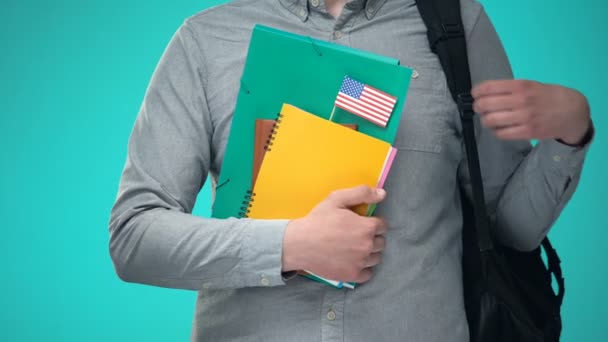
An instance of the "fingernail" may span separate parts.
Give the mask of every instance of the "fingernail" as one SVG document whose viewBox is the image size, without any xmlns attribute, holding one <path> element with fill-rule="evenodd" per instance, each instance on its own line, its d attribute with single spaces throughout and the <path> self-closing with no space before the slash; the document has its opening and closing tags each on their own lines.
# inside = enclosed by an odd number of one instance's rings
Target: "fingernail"
<svg viewBox="0 0 608 342">
<path fill-rule="evenodd" d="M 386 191 L 384 189 L 378 188 L 376 190 L 377 195 L 381 197 L 384 197 L 386 195 Z"/>
</svg>

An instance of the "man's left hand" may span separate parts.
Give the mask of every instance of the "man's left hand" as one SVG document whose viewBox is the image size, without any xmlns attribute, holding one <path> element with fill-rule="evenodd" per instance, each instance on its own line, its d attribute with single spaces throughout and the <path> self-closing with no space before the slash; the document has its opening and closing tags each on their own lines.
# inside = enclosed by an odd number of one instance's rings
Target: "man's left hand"
<svg viewBox="0 0 608 342">
<path fill-rule="evenodd" d="M 589 106 L 586 97 L 576 90 L 557 85 L 552 85 L 526 80 L 500 80 L 483 82 L 472 89 L 472 95 L 474 99 L 474 110 L 481 115 L 481 123 L 486 127 L 492 129 L 499 138 L 513 140 L 548 139 L 558 139 L 569 145 L 577 145 L 581 143 L 591 124 Z"/>
</svg>

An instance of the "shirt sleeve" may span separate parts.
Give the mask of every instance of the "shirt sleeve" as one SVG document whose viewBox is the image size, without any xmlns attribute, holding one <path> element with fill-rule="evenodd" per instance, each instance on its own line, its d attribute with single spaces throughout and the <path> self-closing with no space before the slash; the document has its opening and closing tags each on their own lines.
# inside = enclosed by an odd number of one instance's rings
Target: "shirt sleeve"
<svg viewBox="0 0 608 342">
<path fill-rule="evenodd" d="M 118 276 L 125 281 L 166 287 L 199 290 L 206 288 L 230 288 L 284 285 L 281 268 L 283 235 L 288 221 L 276 220 L 226 219 L 222 220 L 197 217 L 191 214 L 197 196 L 207 177 L 213 152 L 210 144 L 213 128 L 205 96 L 205 68 L 197 42 L 186 22 L 175 34 L 159 62 L 148 88 L 130 138 L 126 163 L 122 176 L 116 201 L 111 212 L 110 223 L 110 252 Z"/>
<path fill-rule="evenodd" d="M 489 213 L 492 219 L 495 236 L 507 245 L 520 250 L 532 250 L 538 246 L 573 194 L 578 183 L 589 143 L 582 147 L 572 147 L 553 140 L 540 141 L 534 146 L 528 141 L 507 141 L 496 138 L 492 131 L 481 126 L 476 116 L 476 131 L 484 189 Z M 467 41 L 472 80 L 473 85 L 487 80 L 512 79 L 513 75 L 507 56 L 495 30 L 483 8 L 480 8 L 475 24 L 467 36 Z M 471 188 L 466 159 L 462 160 L 459 172 L 460 178 L 470 196 Z"/>
</svg>

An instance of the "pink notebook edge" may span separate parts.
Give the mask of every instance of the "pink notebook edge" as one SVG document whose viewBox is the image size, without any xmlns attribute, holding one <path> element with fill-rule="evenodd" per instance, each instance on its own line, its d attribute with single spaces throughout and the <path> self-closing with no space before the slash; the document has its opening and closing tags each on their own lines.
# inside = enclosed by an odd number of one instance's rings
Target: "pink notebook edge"
<svg viewBox="0 0 608 342">
<path fill-rule="evenodd" d="M 391 147 L 386 157 L 382 170 L 381 174 L 378 181 L 377 186 L 379 188 L 383 188 L 389 172 L 392 166 L 394 160 L 396 156 L 397 150 L 395 147 Z"/>
<path fill-rule="evenodd" d="M 393 162 L 396 156 L 397 150 L 396 148 L 391 146 L 390 150 L 388 152 L 378 181 L 376 185 L 377 188 L 383 188 L 389 172 L 393 164 Z M 368 212 L 367 210 L 366 216 L 372 216 L 376 208 L 376 204 L 373 204 L 368 207 Z"/>
</svg>

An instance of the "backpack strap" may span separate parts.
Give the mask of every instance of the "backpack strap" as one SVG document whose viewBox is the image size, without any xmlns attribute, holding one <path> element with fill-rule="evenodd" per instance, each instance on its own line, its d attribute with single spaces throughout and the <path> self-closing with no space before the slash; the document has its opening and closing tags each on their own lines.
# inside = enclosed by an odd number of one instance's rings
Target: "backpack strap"
<svg viewBox="0 0 608 342">
<path fill-rule="evenodd" d="M 460 0 L 416 0 L 417 7 L 424 22 L 427 27 L 427 35 L 431 49 L 439 57 L 452 97 L 457 104 L 461 119 L 468 166 L 472 189 L 475 218 L 475 230 L 479 250 L 483 252 L 493 248 L 488 215 L 483 189 L 473 118 L 475 114 L 472 107 L 473 99 L 470 93 L 472 86 L 467 52 L 466 39 L 461 17 Z M 547 257 L 548 272 L 554 274 L 558 287 L 557 297 L 561 306 L 565 292 L 565 285 L 558 255 L 546 236 L 542 242 Z"/>
<path fill-rule="evenodd" d="M 556 251 L 552 246 L 548 238 L 545 237 L 542 242 L 542 245 L 545 251 L 547 258 L 547 264 L 549 273 L 553 274 L 555 278 L 558 288 L 557 298 L 560 306 L 562 305 L 565 292 L 565 283 L 562 272 L 561 265 L 561 261 Z"/>
<path fill-rule="evenodd" d="M 447 80 L 447 83 L 453 98 L 457 104 L 461 120 L 469 173 L 471 182 L 475 217 L 475 227 L 479 251 L 485 251 L 493 248 L 490 230 L 490 226 L 484 194 L 477 147 L 475 138 L 474 123 L 473 99 L 470 93 L 472 87 L 471 82 L 465 35 L 461 17 L 460 0 L 416 0 L 420 14 L 427 27 L 427 35 L 431 49 L 438 56 Z"/>
</svg>

